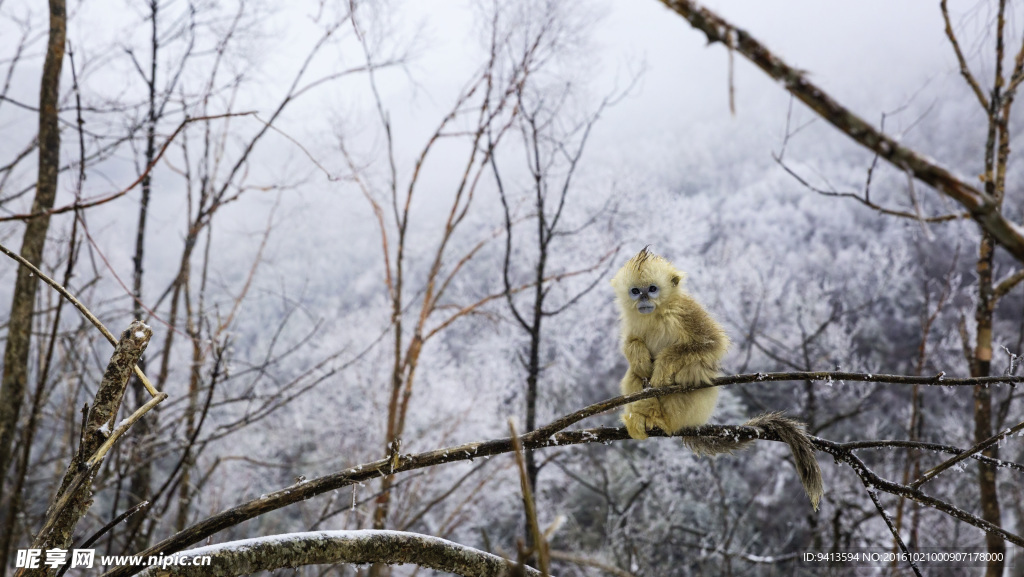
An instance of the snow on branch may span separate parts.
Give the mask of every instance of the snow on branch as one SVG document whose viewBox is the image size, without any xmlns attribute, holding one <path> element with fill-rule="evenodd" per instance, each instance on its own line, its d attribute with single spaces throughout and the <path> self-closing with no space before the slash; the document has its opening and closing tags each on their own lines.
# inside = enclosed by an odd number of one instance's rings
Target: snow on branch
<svg viewBox="0 0 1024 577">
<path fill-rule="evenodd" d="M 360 564 L 380 563 L 397 564 L 410 564 L 470 577 L 503 577 L 511 575 L 541 575 L 532 567 L 519 567 L 513 562 L 493 554 L 433 536 L 407 532 L 384 530 L 340 530 L 291 533 L 229 542 L 184 551 L 179 555 L 162 557 L 168 561 L 148 567 L 140 574 L 146 577 L 204 577 L 210 575 L 230 577 L 287 567 L 293 568 L 306 565 L 339 563 Z M 210 556 L 210 565 L 203 565 L 199 558 Z"/>
</svg>

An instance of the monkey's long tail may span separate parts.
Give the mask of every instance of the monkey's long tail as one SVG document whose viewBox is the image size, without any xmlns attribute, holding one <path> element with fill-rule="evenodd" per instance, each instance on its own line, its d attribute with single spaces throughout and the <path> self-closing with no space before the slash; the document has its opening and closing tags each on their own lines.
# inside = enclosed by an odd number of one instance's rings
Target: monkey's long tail
<svg viewBox="0 0 1024 577">
<path fill-rule="evenodd" d="M 768 412 L 751 419 L 743 425 L 757 428 L 763 431 L 773 432 L 790 447 L 798 475 L 814 509 L 817 510 L 824 491 L 820 468 L 816 460 L 814 448 L 806 433 L 804 423 L 783 416 L 780 412 Z M 690 437 L 684 439 L 685 444 L 699 456 L 711 456 L 723 453 L 731 453 L 749 446 L 754 440 L 738 440 L 728 437 Z"/>
</svg>

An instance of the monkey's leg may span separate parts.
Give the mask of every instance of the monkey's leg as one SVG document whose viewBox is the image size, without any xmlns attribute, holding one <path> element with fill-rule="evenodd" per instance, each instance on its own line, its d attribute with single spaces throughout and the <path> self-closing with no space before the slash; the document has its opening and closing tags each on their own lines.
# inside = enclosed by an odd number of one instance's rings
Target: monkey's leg
<svg viewBox="0 0 1024 577">
<path fill-rule="evenodd" d="M 658 427 L 667 432 L 673 433 L 685 427 L 695 427 L 707 423 L 716 406 L 718 395 L 718 387 L 711 387 L 690 392 L 670 395 L 659 398 L 663 415 L 657 423 Z"/>
<path fill-rule="evenodd" d="M 630 436 L 635 439 L 647 439 L 647 430 L 656 426 L 656 421 L 662 418 L 661 407 L 657 399 L 644 399 L 624 406 L 622 420 L 625 425 Z M 632 370 L 628 370 L 620 384 L 623 395 L 635 393 L 643 390 L 643 381 Z"/>
</svg>

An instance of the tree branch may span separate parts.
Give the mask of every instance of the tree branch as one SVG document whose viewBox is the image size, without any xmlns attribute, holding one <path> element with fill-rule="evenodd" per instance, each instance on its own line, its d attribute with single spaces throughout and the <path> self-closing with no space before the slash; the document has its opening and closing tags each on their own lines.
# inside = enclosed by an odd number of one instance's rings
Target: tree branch
<svg viewBox="0 0 1024 577">
<path fill-rule="evenodd" d="M 993 290 L 992 299 L 997 300 L 1003 297 L 1019 284 L 1022 281 L 1024 281 L 1024 267 L 998 283 Z"/>
<path fill-rule="evenodd" d="M 879 490 L 893 495 L 910 499 L 940 511 L 989 533 L 995 533 L 1004 539 L 1020 546 L 1024 546 L 1024 537 L 1011 533 L 996 525 L 940 499 L 925 494 L 918 489 L 886 480 L 864 466 L 862 462 L 849 450 L 841 444 L 817 438 L 812 438 L 812 442 L 818 450 L 822 450 L 830 454 L 838 460 L 851 466 L 866 484 L 875 490 Z"/>
<path fill-rule="evenodd" d="M 940 8 L 945 24 L 945 32 L 953 48 L 959 64 L 961 74 L 973 91 L 979 102 L 983 110 L 991 117 L 992 112 L 990 104 L 980 85 L 969 68 L 952 26 L 951 20 L 948 11 L 947 0 L 940 1 Z"/>
<path fill-rule="evenodd" d="M 71 545 L 74 529 L 80 519 L 86 514 L 92 503 L 91 480 L 106 453 L 113 444 L 141 414 L 117 427 L 119 434 L 111 435 L 110 429 L 119 410 L 131 370 L 147 346 L 152 333 L 148 327 L 139 321 L 134 321 L 122 335 L 112 355 L 88 416 L 87 423 L 82 435 L 82 446 L 69 464 L 60 487 L 49 509 L 43 526 L 32 543 L 35 548 L 67 548 Z M 163 399 L 165 395 L 155 398 L 146 406 L 147 410 Z"/>
<path fill-rule="evenodd" d="M 1024 429 L 1024 421 L 1011 428 L 1005 430 L 978 443 L 966 451 L 955 456 L 926 472 L 921 477 L 910 484 L 909 487 L 918 488 L 942 472 L 994 445 L 1005 438 Z"/>
<path fill-rule="evenodd" d="M 354 531 L 325 531 L 296 533 L 236 541 L 202 547 L 185 552 L 179 557 L 193 559 L 203 556 L 211 556 L 211 564 L 207 566 L 169 564 L 165 569 L 154 565 L 141 574 L 146 577 L 204 577 L 211 575 L 230 577 L 287 567 L 292 568 L 305 565 L 342 563 L 357 564 L 378 563 L 399 564 L 408 563 L 468 577 L 509 577 L 513 575 L 539 576 L 540 572 L 530 567 L 517 567 L 515 563 L 495 555 L 433 536 L 395 531 L 377 530 L 358 530 Z"/>
</svg>

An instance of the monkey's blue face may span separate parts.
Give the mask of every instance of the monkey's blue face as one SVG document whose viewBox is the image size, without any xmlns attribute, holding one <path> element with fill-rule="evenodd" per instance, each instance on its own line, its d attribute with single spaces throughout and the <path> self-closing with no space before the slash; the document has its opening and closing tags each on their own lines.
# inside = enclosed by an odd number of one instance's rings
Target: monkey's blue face
<svg viewBox="0 0 1024 577">
<path fill-rule="evenodd" d="M 648 314 L 654 311 L 655 307 L 653 300 L 660 296 L 660 291 L 657 285 L 652 284 L 647 286 L 634 286 L 629 291 L 630 298 L 636 302 L 637 311 L 643 314 Z"/>
</svg>

